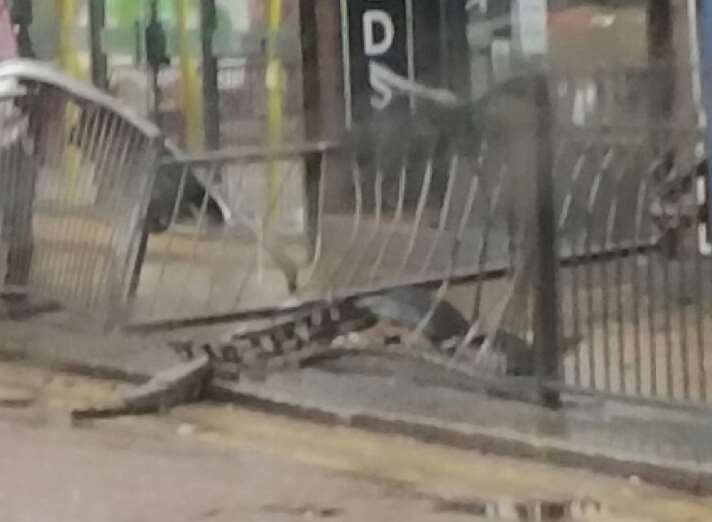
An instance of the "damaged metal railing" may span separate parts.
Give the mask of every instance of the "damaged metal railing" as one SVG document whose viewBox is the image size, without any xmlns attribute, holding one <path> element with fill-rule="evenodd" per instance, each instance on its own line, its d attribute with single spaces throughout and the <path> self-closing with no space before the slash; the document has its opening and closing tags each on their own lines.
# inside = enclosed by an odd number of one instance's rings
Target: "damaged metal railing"
<svg viewBox="0 0 712 522">
<path fill-rule="evenodd" d="M 154 166 L 160 147 L 160 134 L 154 126 L 134 116 L 112 98 L 45 65 L 28 61 L 7 61 L 0 65 L 0 83 L 8 87 L 2 92 L 2 147 L 0 151 L 0 203 L 3 209 L 2 230 L 3 292 L 32 292 L 57 299 L 69 307 L 110 318 L 125 306 L 140 233 L 153 184 Z"/>
<path fill-rule="evenodd" d="M 696 198 L 697 174 L 704 174 L 696 126 L 647 117 L 648 95 L 639 92 L 639 106 L 627 105 L 627 87 L 647 82 L 605 81 L 605 71 L 597 71 L 593 88 L 579 73 L 537 75 L 515 79 L 476 103 L 451 100 L 444 106 L 421 107 L 417 115 L 355 131 L 337 143 L 312 143 L 273 148 L 236 148 L 195 155 L 165 154 L 156 162 L 159 138 L 154 128 L 126 114 L 110 100 L 41 68 L 23 63 L 0 67 L 0 79 L 16 78 L 23 92 L 6 92 L 10 141 L 0 158 L 0 181 L 15 195 L 3 198 L 3 257 L 12 262 L 5 280 L 115 320 L 133 329 L 175 330 L 180 327 L 222 324 L 202 346 L 234 372 L 256 363 L 312 360 L 328 352 L 366 348 L 407 355 L 463 373 L 478 382 L 520 383 L 552 406 L 562 390 L 661 400 L 706 401 L 709 387 L 705 348 L 709 316 L 708 261 L 696 248 L 700 209 Z M 585 112 L 574 99 L 585 84 Z M 27 237 L 32 237 L 32 260 L 28 260 Z M 616 112 L 616 102 L 630 110 Z"/>
</svg>

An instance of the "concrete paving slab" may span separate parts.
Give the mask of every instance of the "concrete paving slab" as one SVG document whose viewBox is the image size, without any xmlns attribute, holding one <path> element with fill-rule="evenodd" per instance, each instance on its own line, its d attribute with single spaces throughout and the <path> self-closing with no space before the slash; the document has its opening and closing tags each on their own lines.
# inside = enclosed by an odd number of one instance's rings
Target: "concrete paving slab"
<svg viewBox="0 0 712 522">
<path fill-rule="evenodd" d="M 703 522 L 712 518 L 712 501 L 644 484 L 639 479 L 614 479 L 583 471 L 576 471 L 418 442 L 404 437 L 372 434 L 359 430 L 297 421 L 228 406 L 193 405 L 176 409 L 167 416 L 116 419 L 73 426 L 67 423 L 67 411 L 77 405 L 114 395 L 115 383 L 54 373 L 48 377 L 39 369 L 13 364 L 0 364 L 0 380 L 42 382 L 42 409 L 0 409 L 0 464 L 5 472 L 0 479 L 0 517 L 11 522 L 43 520 L 49 515 L 56 521 L 213 520 L 279 521 L 296 519 L 453 521 L 460 520 L 511 522 L 521 520 L 596 522 Z"/>
<path fill-rule="evenodd" d="M 400 433 L 422 440 L 593 469 L 618 475 L 637 475 L 668 486 L 700 492 L 712 490 L 712 418 L 701 410 L 677 410 L 661 407 L 632 405 L 622 401 L 566 396 L 565 408 L 558 412 L 549 411 L 536 405 L 484 396 L 471 382 L 455 378 L 450 374 L 412 362 L 373 358 L 348 362 L 344 365 L 288 371 L 270 376 L 264 381 L 219 382 L 213 393 L 244 406 L 332 423 L 354 426 L 368 431 Z M 176 363 L 176 355 L 149 337 L 115 335 L 103 336 L 38 324 L 30 330 L 23 323 L 2 323 L 3 338 L 0 343 L 10 356 L 29 358 L 40 365 L 138 382 Z"/>
</svg>

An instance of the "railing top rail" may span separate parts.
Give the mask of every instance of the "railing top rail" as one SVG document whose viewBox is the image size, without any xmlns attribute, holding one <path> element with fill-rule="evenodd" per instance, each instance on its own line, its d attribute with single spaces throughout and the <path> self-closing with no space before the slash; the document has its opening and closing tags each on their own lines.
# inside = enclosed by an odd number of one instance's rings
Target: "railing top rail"
<svg viewBox="0 0 712 522">
<path fill-rule="evenodd" d="M 320 154 L 340 148 L 340 143 L 333 141 L 317 141 L 274 147 L 266 146 L 249 146 L 229 148 L 188 155 L 179 153 L 172 157 L 166 158 L 162 161 L 162 165 L 190 165 L 195 166 L 219 163 L 247 163 L 259 161 L 292 159 L 303 157 L 310 154 Z"/>
<path fill-rule="evenodd" d="M 15 78 L 19 80 L 27 80 L 45 83 L 61 88 L 72 96 L 95 104 L 111 111 L 135 127 L 149 139 L 160 139 L 162 134 L 159 128 L 148 120 L 139 116 L 129 107 L 98 89 L 86 83 L 71 77 L 53 67 L 36 61 L 23 59 L 12 59 L 0 63 L 0 79 Z"/>
</svg>

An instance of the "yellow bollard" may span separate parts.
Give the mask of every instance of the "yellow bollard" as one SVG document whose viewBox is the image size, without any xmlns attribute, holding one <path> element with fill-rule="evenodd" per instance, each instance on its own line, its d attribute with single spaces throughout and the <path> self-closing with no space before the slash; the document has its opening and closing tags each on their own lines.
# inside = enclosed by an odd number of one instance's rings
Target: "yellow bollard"
<svg viewBox="0 0 712 522">
<path fill-rule="evenodd" d="M 265 78 L 265 86 L 267 90 L 267 141 L 269 147 L 277 147 L 281 144 L 283 135 L 282 122 L 283 118 L 282 109 L 283 70 L 277 47 L 277 38 L 282 18 L 282 0 L 268 0 L 268 24 L 267 63 Z M 264 203 L 264 212 L 260 221 L 258 230 L 260 244 L 264 245 L 269 234 L 267 230 L 272 224 L 272 219 L 279 216 L 279 203 L 281 198 L 280 175 L 280 168 L 279 161 L 270 161 L 268 165 L 268 173 L 266 181 Z M 264 248 L 259 248 L 258 253 L 258 281 L 262 281 L 264 274 Z"/>
<path fill-rule="evenodd" d="M 57 4 L 57 12 L 60 20 L 59 43 L 59 59 L 62 68 L 66 73 L 81 79 L 84 75 L 78 58 L 78 53 L 73 43 L 73 37 L 76 24 L 76 17 L 77 7 L 76 0 L 56 0 Z"/>
<path fill-rule="evenodd" d="M 184 137 L 189 151 L 196 152 L 202 148 L 204 134 L 203 129 L 200 84 L 196 62 L 191 55 L 188 34 L 188 11 L 190 2 L 186 0 L 174 0 L 173 4 L 178 34 L 178 52 L 181 71 L 182 97 L 181 101 L 184 113 L 186 128 Z"/>
<path fill-rule="evenodd" d="M 78 79 L 86 79 L 87 72 L 83 70 L 73 40 L 76 23 L 77 5 L 76 0 L 56 0 L 56 8 L 60 23 L 59 38 L 59 60 L 62 71 Z M 68 140 L 63 140 L 66 145 L 65 154 L 62 155 L 64 162 L 64 172 L 68 182 L 65 186 L 68 192 L 72 197 L 77 198 L 79 194 L 87 192 L 76 189 L 81 169 L 81 156 L 79 150 L 68 144 Z M 64 128 L 65 136 L 69 135 L 72 127 L 78 120 L 78 112 L 67 106 L 65 111 Z"/>
<path fill-rule="evenodd" d="M 268 30 L 267 65 L 265 82 L 267 91 L 267 138 L 269 147 L 277 147 L 282 143 L 283 135 L 283 102 L 284 72 L 277 46 L 277 39 L 282 19 L 282 0 L 269 0 L 268 11 Z M 274 161 L 269 164 L 269 173 L 267 183 L 266 213 L 265 218 L 267 225 L 279 210 L 277 206 L 282 193 L 279 187 L 280 177 L 280 162 Z"/>
</svg>

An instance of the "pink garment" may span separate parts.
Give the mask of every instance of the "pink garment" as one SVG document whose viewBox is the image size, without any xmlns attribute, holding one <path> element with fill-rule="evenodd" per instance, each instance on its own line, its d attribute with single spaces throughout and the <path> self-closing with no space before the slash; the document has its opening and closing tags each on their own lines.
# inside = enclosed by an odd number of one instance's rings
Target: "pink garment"
<svg viewBox="0 0 712 522">
<path fill-rule="evenodd" d="M 17 57 L 17 50 L 16 39 L 10 16 L 10 12 L 4 0 L 0 0 L 0 60 L 8 59 Z"/>
</svg>

